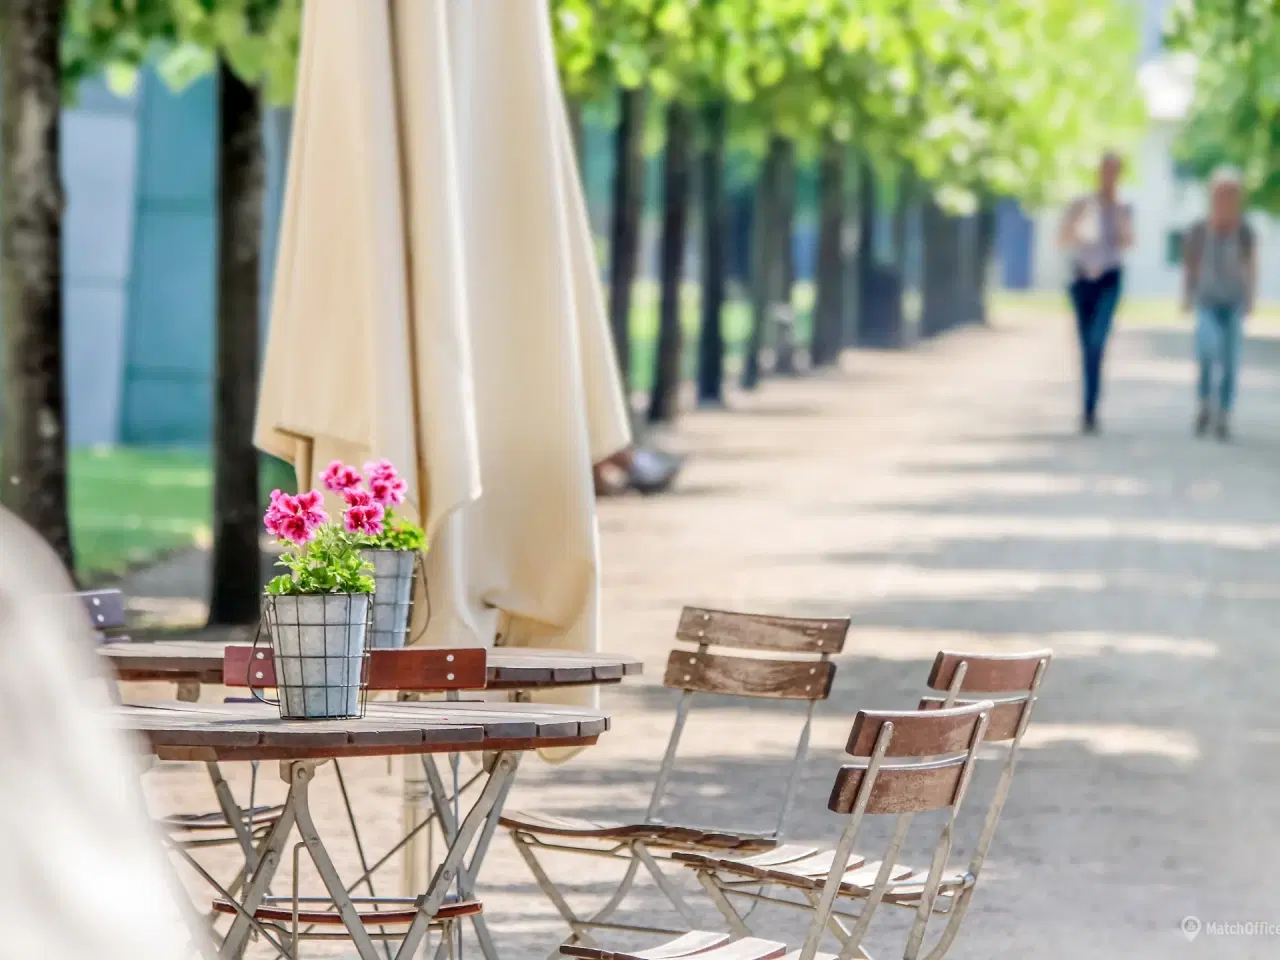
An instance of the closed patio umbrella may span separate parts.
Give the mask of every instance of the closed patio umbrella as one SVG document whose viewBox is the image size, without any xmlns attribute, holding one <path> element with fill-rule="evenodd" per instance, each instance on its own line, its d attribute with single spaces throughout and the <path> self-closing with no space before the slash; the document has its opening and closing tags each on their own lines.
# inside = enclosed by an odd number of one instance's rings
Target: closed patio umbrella
<svg viewBox="0 0 1280 960">
<path fill-rule="evenodd" d="M 259 448 L 292 462 L 307 487 L 329 459 L 389 458 L 411 476 L 411 500 L 432 540 L 427 562 L 430 614 L 422 641 L 435 645 L 521 645 L 594 650 L 598 639 L 598 549 L 591 465 L 629 444 L 629 431 L 553 54 L 548 10 L 543 0 L 327 0 L 305 6 L 297 103 L 257 432 Z"/>
</svg>

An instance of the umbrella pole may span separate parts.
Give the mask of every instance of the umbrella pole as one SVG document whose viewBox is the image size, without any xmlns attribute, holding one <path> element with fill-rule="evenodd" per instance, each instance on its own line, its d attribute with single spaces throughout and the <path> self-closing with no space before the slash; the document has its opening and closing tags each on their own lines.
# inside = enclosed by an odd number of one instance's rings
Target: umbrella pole
<svg viewBox="0 0 1280 960">
<path fill-rule="evenodd" d="M 402 858 L 402 889 L 404 897 L 416 897 L 426 886 L 431 868 L 433 828 L 419 829 L 427 818 L 426 803 L 428 786 L 421 762 L 417 756 L 405 756 L 402 760 L 402 835 L 411 837 L 405 846 Z"/>
</svg>

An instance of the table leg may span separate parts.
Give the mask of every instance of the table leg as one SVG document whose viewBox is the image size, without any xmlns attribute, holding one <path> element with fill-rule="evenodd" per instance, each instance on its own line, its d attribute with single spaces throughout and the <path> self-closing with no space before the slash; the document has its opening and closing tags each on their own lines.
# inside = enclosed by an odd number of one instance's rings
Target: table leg
<svg viewBox="0 0 1280 960">
<path fill-rule="evenodd" d="M 459 896 L 465 900 L 474 897 L 476 877 L 498 826 L 500 812 L 513 783 L 519 754 L 498 754 L 486 755 L 486 760 L 495 771 L 499 762 L 506 758 L 511 761 L 511 774 L 495 800 L 495 815 L 488 818 L 480 829 L 471 859 L 460 864 L 457 879 Z M 442 778 L 433 758 L 424 754 L 424 767 L 434 807 L 447 843 L 452 843 L 458 834 L 458 822 L 446 798 Z M 497 952 L 483 914 L 471 918 L 482 952 L 487 960 L 497 960 Z"/>
<path fill-rule="evenodd" d="M 433 878 L 417 914 L 397 954 L 397 960 L 410 960 L 426 932 L 430 920 L 438 911 L 455 879 L 466 873 L 470 879 L 474 875 L 500 815 L 502 802 L 510 788 L 519 759 L 516 753 L 497 753 L 490 777 L 474 805 L 450 837 L 447 851 Z M 470 864 L 466 863 L 466 854 L 479 834 L 480 841 Z M 447 808 L 447 800 L 435 801 L 433 790 L 433 801 Z M 427 767 L 429 776 L 434 764 Z"/>
<path fill-rule="evenodd" d="M 315 774 L 315 761 L 300 761 L 289 764 L 291 795 L 295 803 L 295 813 L 301 838 L 349 934 L 361 960 L 377 960 L 377 950 L 319 835 L 309 808 L 309 785 Z"/>
<path fill-rule="evenodd" d="M 210 761 L 205 764 L 220 809 L 237 838 L 245 857 L 245 866 L 242 873 L 247 874 L 255 868 L 257 856 L 252 835 L 245 821 L 244 811 L 239 807 L 229 786 L 222 774 L 218 763 Z"/>
<path fill-rule="evenodd" d="M 260 905 L 278 868 L 285 845 L 295 823 L 296 809 L 295 791 L 291 788 L 279 819 L 256 852 L 257 864 L 244 886 L 244 893 L 241 902 L 244 912 L 237 915 L 223 942 L 219 955 L 224 960 L 233 960 L 242 956 L 252 929 L 251 916 Z"/>
</svg>

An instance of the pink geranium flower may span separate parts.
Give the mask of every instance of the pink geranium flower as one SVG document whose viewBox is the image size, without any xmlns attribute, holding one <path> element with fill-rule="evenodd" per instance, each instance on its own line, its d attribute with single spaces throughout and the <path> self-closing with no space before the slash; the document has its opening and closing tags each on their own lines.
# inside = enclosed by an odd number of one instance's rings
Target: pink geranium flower
<svg viewBox="0 0 1280 960">
<path fill-rule="evenodd" d="M 334 493 L 341 493 L 360 485 L 362 479 L 359 473 L 352 467 L 345 464 L 339 460 L 333 460 L 319 476 L 325 488 Z"/>
<path fill-rule="evenodd" d="M 280 539 L 299 544 L 307 543 L 315 538 L 317 528 L 330 520 L 322 505 L 322 495 L 317 491 L 312 491 L 296 496 L 285 494 L 276 489 L 271 495 L 270 505 L 264 517 L 264 525 L 268 532 Z"/>
<path fill-rule="evenodd" d="M 371 502 L 367 504 L 350 506 L 344 513 L 345 528 L 348 533 L 375 536 L 382 534 L 385 512 L 383 506 L 377 503 Z"/>
<path fill-rule="evenodd" d="M 314 540 L 316 536 L 316 529 L 307 525 L 306 521 L 301 517 L 293 515 L 287 515 L 280 520 L 277 529 L 277 535 L 279 539 L 288 541 L 300 546 Z"/>
<path fill-rule="evenodd" d="M 368 462 L 363 466 L 374 501 L 388 508 L 404 503 L 407 493 L 407 484 L 400 476 L 394 465 L 386 459 Z"/>
<path fill-rule="evenodd" d="M 343 496 L 348 507 L 363 507 L 372 505 L 376 502 L 370 492 L 361 488 L 357 488 L 344 491 Z"/>
<path fill-rule="evenodd" d="M 315 528 L 329 521 L 329 516 L 323 508 L 323 497 L 319 491 L 312 490 L 306 493 L 300 494 L 296 497 L 300 515 L 310 528 Z"/>
<path fill-rule="evenodd" d="M 369 461 L 364 464 L 364 474 L 370 479 L 384 475 L 398 476 L 398 472 L 394 465 L 388 460 L 384 458 L 376 461 Z"/>
</svg>

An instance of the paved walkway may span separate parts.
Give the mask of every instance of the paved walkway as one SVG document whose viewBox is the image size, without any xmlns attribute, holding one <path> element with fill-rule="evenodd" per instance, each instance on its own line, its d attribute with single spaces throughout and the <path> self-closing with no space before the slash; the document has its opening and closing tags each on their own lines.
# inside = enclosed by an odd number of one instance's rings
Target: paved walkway
<svg viewBox="0 0 1280 960">
<path fill-rule="evenodd" d="M 1051 645 L 1057 652 L 1026 756 L 954 958 L 1259 958 L 1280 956 L 1280 936 L 1181 936 L 1177 927 L 1187 914 L 1209 923 L 1280 922 L 1271 887 L 1280 841 L 1280 711 L 1274 705 L 1280 660 L 1280 341 L 1250 342 L 1234 445 L 1192 440 L 1187 335 L 1170 329 L 1122 330 L 1114 347 L 1100 438 L 1075 435 L 1074 348 L 1063 319 L 1050 317 L 961 332 L 907 354 L 857 354 L 840 375 L 771 384 L 732 413 L 689 415 L 678 436 L 696 454 L 676 493 L 659 499 L 621 499 L 603 505 L 607 646 L 645 656 L 645 681 L 605 693 L 616 727 L 601 746 L 563 768 L 527 765 L 512 804 L 588 816 L 642 809 L 669 724 L 673 699 L 659 684 L 678 609 L 685 603 L 855 618 L 832 700 L 822 712 L 790 831 L 797 838 L 827 839 L 839 826 L 824 803 L 851 715 L 859 707 L 901 707 L 918 695 L 932 654 L 942 646 L 1000 650 Z M 781 770 L 799 719 L 795 710 L 714 706 L 691 720 L 679 792 L 702 822 L 763 826 L 782 789 Z M 498 839 L 482 882 L 488 910 L 511 960 L 545 956 L 561 928 L 505 838 Z M 393 837 L 400 818 L 396 784 L 382 763 L 359 768 L 355 790 L 376 848 Z M 199 769 L 177 767 L 153 775 L 160 804 L 193 806 L 206 789 Z M 586 900 L 602 895 L 610 866 L 566 863 Z M 770 932 L 799 941 L 795 916 L 761 914 Z M 633 901 L 640 909 L 658 902 L 646 888 Z"/>
</svg>

